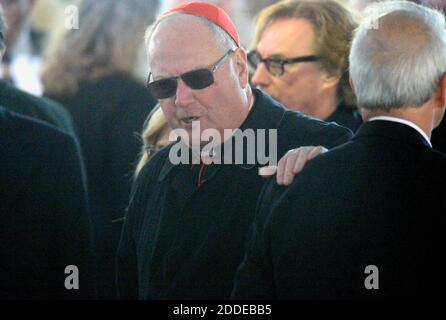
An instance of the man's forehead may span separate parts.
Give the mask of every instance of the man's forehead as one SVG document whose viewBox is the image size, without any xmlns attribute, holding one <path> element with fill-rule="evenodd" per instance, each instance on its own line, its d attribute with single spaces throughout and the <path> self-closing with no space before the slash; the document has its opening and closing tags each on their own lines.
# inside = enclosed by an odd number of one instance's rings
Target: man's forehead
<svg viewBox="0 0 446 320">
<path fill-rule="evenodd" d="M 275 56 L 287 56 L 299 54 L 311 54 L 312 49 L 314 42 L 314 32 L 312 24 L 305 19 L 297 18 L 293 18 L 289 19 L 282 19 L 271 22 L 264 30 L 256 46 L 257 51 L 263 55 L 268 57 Z"/>
<path fill-rule="evenodd" d="M 192 38 L 205 38 L 201 40 L 205 40 L 212 37 L 211 29 L 204 23 L 202 19 L 191 15 L 181 14 L 173 14 L 160 21 L 160 22 L 155 29 L 152 34 L 151 41 L 160 42 L 165 42 L 165 39 L 176 38 L 183 38 L 187 39 Z M 160 43 L 155 43 L 158 45 Z"/>
<path fill-rule="evenodd" d="M 163 49 L 177 46 L 181 47 L 189 44 L 202 43 L 208 45 L 214 37 L 211 30 L 200 18 L 189 15 L 181 14 L 174 14 L 161 21 L 153 32 L 149 44 L 149 55 L 159 48 Z"/>
<path fill-rule="evenodd" d="M 169 17 L 162 21 L 154 31 L 150 40 L 148 54 L 149 62 L 152 69 L 159 70 L 164 73 L 173 69 L 179 69 L 183 72 L 187 69 L 192 69 L 206 66 L 213 61 L 207 61 L 215 52 L 219 52 L 219 46 L 212 33 L 210 28 L 193 16 L 181 15 L 176 16 Z"/>
</svg>

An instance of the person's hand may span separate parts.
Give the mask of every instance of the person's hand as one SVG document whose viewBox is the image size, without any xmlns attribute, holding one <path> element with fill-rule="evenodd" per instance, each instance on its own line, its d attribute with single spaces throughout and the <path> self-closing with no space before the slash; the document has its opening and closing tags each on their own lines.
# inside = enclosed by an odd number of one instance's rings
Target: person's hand
<svg viewBox="0 0 446 320">
<path fill-rule="evenodd" d="M 321 154 L 328 151 L 327 149 L 321 146 L 306 146 L 295 149 L 289 150 L 279 161 L 277 166 L 271 166 L 263 167 L 259 169 L 259 175 L 265 177 L 269 177 L 276 174 L 277 184 L 287 186 L 291 184 L 294 178 L 304 167 L 306 163 Z"/>
</svg>

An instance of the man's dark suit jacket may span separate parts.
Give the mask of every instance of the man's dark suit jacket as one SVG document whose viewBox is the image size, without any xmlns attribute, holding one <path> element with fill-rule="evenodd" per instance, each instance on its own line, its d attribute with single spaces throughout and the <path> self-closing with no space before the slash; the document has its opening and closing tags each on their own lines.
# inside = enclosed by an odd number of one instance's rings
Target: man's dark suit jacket
<svg viewBox="0 0 446 320">
<path fill-rule="evenodd" d="M 434 148 L 439 151 L 443 153 L 446 153 L 446 117 L 444 117 L 441 122 L 439 126 L 432 132 L 432 138 L 431 140 Z"/>
<path fill-rule="evenodd" d="M 232 297 L 237 298 L 316 299 L 371 298 L 424 298 L 433 296 L 444 287 L 443 260 L 446 232 L 445 226 L 446 200 L 443 184 L 446 177 L 446 156 L 431 149 L 426 141 L 416 130 L 406 125 L 392 122 L 376 120 L 363 125 L 351 141 L 309 162 L 307 166 L 277 201 L 270 201 L 268 190 L 262 195 L 244 261 L 238 270 Z M 378 275 L 378 290 L 367 290 L 364 284 L 372 279 L 367 276 Z M 379 271 L 365 274 L 366 266 L 375 265 Z"/>
<path fill-rule="evenodd" d="M 45 97 L 38 97 L 18 89 L 9 84 L 5 80 L 0 80 L 0 105 L 9 110 L 14 112 L 40 120 L 50 124 L 76 137 L 74 126 L 70 115 L 66 109 L 61 105 Z"/>
<path fill-rule="evenodd" d="M 85 179 L 78 151 L 78 146 L 71 136 L 53 127 L 27 117 L 20 116 L 0 107 L 0 164 L 1 168 L 0 185 L 0 299 L 47 299 L 92 298 L 95 294 L 92 259 L 90 243 L 90 232 Z M 65 279 L 73 273 L 65 274 L 65 268 L 70 265 L 78 266 L 79 273 L 79 290 L 66 290 Z"/>
</svg>

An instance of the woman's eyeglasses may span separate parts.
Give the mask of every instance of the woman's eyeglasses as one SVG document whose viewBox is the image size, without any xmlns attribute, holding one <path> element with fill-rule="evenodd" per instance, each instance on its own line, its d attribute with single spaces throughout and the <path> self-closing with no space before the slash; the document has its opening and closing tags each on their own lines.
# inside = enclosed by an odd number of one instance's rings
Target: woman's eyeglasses
<svg viewBox="0 0 446 320">
<path fill-rule="evenodd" d="M 186 85 L 192 89 L 196 90 L 203 89 L 208 87 L 214 83 L 214 78 L 213 74 L 225 61 L 227 57 L 235 51 L 231 49 L 226 52 L 224 56 L 217 61 L 211 68 L 207 69 L 201 69 L 190 71 L 178 76 L 174 77 L 157 80 L 150 82 L 151 74 L 149 74 L 147 86 L 150 92 L 154 98 L 159 99 L 165 99 L 174 96 L 176 92 L 178 84 L 178 80 L 180 77 Z"/>
<path fill-rule="evenodd" d="M 247 57 L 248 55 L 248 63 L 254 70 L 258 68 L 259 64 L 264 63 L 266 68 L 270 74 L 277 77 L 281 76 L 284 72 L 285 65 L 306 62 L 315 62 L 320 60 L 320 57 L 313 55 L 297 57 L 285 59 L 269 58 L 264 59 L 255 51 L 249 51 Z"/>
</svg>

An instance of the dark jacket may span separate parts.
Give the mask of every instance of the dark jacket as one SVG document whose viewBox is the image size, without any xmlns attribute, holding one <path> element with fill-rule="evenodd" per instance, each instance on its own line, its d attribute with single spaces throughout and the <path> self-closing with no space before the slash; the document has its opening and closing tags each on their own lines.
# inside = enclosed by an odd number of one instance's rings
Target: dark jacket
<svg viewBox="0 0 446 320">
<path fill-rule="evenodd" d="M 0 188 L 0 299 L 62 299 L 79 298 L 86 299 L 95 297 L 94 269 L 92 260 L 90 222 L 87 201 L 85 176 L 76 141 L 69 135 L 53 127 L 27 117 L 23 117 L 0 108 L 0 163 L 1 167 Z M 70 265 L 76 265 L 79 271 L 79 290 L 67 290 L 64 285 L 65 279 L 70 274 L 65 274 L 65 268 Z"/>
<path fill-rule="evenodd" d="M 0 105 L 11 111 L 27 116 L 46 122 L 70 134 L 75 137 L 75 132 L 71 117 L 67 110 L 61 105 L 51 100 L 44 97 L 38 97 L 16 88 L 12 86 L 3 80 L 0 80 Z"/>
<path fill-rule="evenodd" d="M 354 132 L 356 132 L 362 123 L 362 118 L 357 109 L 351 106 L 345 105 L 341 102 L 336 109 L 325 121 L 328 122 L 334 122 L 351 130 Z"/>
<path fill-rule="evenodd" d="M 446 237 L 445 226 L 446 199 L 442 186 L 446 177 L 446 156 L 431 149 L 422 135 L 407 125 L 385 121 L 377 120 L 364 124 L 351 141 L 316 158 L 308 164 L 278 201 L 270 202 L 270 193 L 263 194 L 247 248 L 247 254 L 237 273 L 233 297 L 239 299 L 271 298 L 284 299 L 321 299 L 420 298 L 432 296 L 445 288 L 442 259 Z M 378 267 L 378 290 L 367 290 L 365 286 L 366 278 L 371 275 L 365 268 L 372 265 Z"/>
<path fill-rule="evenodd" d="M 116 73 L 92 83 L 82 83 L 77 91 L 73 94 L 64 96 L 50 96 L 65 105 L 73 118 L 85 161 L 86 165 L 92 212 L 98 268 L 98 272 L 101 276 L 99 280 L 99 297 L 111 299 L 116 297 L 115 280 L 115 257 L 118 243 L 121 232 L 122 222 L 118 220 L 123 217 L 128 203 L 134 169 L 140 152 L 142 143 L 140 137 L 144 121 L 156 102 L 150 95 L 144 85 L 137 82 L 123 74 Z"/>
<path fill-rule="evenodd" d="M 248 228 L 252 221 L 258 196 L 265 181 L 258 174 L 259 164 L 225 164 L 196 167 L 205 169 L 198 172 L 189 165 L 173 165 L 169 160 L 171 145 L 159 151 L 142 170 L 134 186 L 118 252 L 118 285 L 121 299 L 229 299 L 235 271 L 243 256 L 243 246 Z M 270 97 L 254 89 L 255 101 L 253 108 L 240 129 L 277 129 L 277 153 L 279 158 L 289 149 L 307 145 L 323 145 L 329 148 L 346 141 L 352 134 L 349 130 L 333 124 L 328 124 L 285 109 Z M 203 181 L 199 187 L 196 179 Z"/>
<path fill-rule="evenodd" d="M 434 149 L 439 151 L 443 153 L 446 153 L 446 117 L 443 117 L 443 118 L 440 124 L 432 133 L 432 137 L 431 139 Z"/>
</svg>

